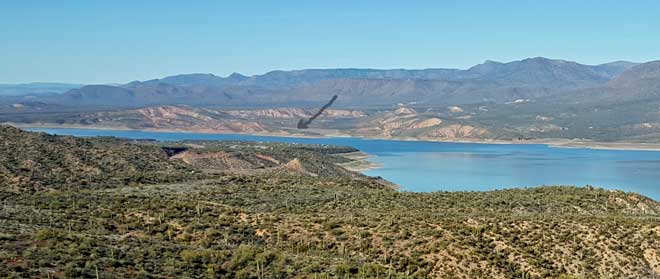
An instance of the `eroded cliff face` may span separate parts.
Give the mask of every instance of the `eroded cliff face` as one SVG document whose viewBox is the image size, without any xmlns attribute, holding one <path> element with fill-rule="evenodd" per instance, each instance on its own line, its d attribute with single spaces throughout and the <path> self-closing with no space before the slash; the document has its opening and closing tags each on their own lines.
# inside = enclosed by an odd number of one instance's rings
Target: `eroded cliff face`
<svg viewBox="0 0 660 279">
<path fill-rule="evenodd" d="M 212 118 L 201 114 L 193 109 L 184 107 L 168 106 L 162 106 L 160 107 L 150 107 L 134 110 L 138 113 L 145 117 L 145 119 L 150 121 L 154 123 L 171 121 L 180 120 L 185 117 L 193 118 L 193 120 L 204 121 L 210 121 L 214 119 Z"/>
<path fill-rule="evenodd" d="M 93 113 L 83 115 L 79 123 L 90 125 L 108 127 L 124 127 L 138 129 L 153 129 L 224 133 L 247 133 L 296 135 L 306 133 L 295 129 L 295 123 L 300 119 L 311 117 L 317 111 L 313 109 L 293 108 L 280 108 L 245 110 L 220 110 L 183 106 L 157 106 L 130 110 Z M 327 109 L 314 124 L 314 132 L 323 135 L 339 131 L 344 134 L 355 136 L 395 138 L 397 137 L 446 140 L 467 139 L 484 139 L 490 135 L 486 128 L 463 122 L 470 118 L 465 115 L 443 115 L 433 112 L 419 112 L 412 108 L 401 106 L 391 110 L 369 111 L 346 109 Z"/>
<path fill-rule="evenodd" d="M 453 124 L 448 126 L 442 127 L 423 133 L 422 136 L 426 137 L 448 139 L 480 139 L 485 137 L 489 132 L 485 129 L 467 125 Z"/>
<path fill-rule="evenodd" d="M 267 128 L 257 121 L 241 119 L 232 117 L 225 112 L 216 110 L 201 108 L 196 108 L 185 106 L 160 106 L 156 107 L 149 107 L 131 110 L 107 112 L 83 115 L 80 123 L 100 126 L 123 127 L 138 129 L 151 129 L 178 130 L 208 132 L 254 133 L 259 133 L 270 132 Z"/>
<path fill-rule="evenodd" d="M 357 124 L 356 133 L 363 136 L 390 137 L 399 137 L 427 139 L 451 140 L 462 139 L 482 139 L 490 135 L 487 129 L 472 125 L 448 122 L 440 118 L 428 113 L 419 113 L 412 108 L 400 107 L 395 110 L 384 112 L 372 115 L 368 121 L 362 121 Z"/>
<path fill-rule="evenodd" d="M 274 108 L 272 109 L 239 110 L 234 110 L 224 111 L 228 114 L 235 117 L 248 118 L 272 118 L 274 119 L 309 118 L 318 110 L 314 109 L 290 108 Z M 326 109 L 323 114 L 324 117 L 339 118 L 345 118 L 360 117 L 367 116 L 365 112 L 358 110 L 330 109 Z"/>
<path fill-rule="evenodd" d="M 443 121 L 441 119 L 435 118 L 430 118 L 428 119 L 419 121 L 410 127 L 412 129 L 426 128 L 440 125 Z"/>
<path fill-rule="evenodd" d="M 275 109 L 268 109 L 246 110 L 235 110 L 227 111 L 228 114 L 235 117 L 250 118 L 254 118 L 258 117 L 263 118 L 275 118 L 279 119 L 282 118 L 286 119 L 293 118 L 305 118 L 309 117 L 314 113 L 309 110 L 298 108 L 277 108 Z"/>
<path fill-rule="evenodd" d="M 413 109 L 405 107 L 401 107 L 397 109 L 393 112 L 396 115 L 415 115 L 418 113 Z"/>
<path fill-rule="evenodd" d="M 438 126 L 442 124 L 442 120 L 435 118 L 425 119 L 423 120 L 418 118 L 413 115 L 407 115 L 405 116 L 389 116 L 379 119 L 375 123 L 375 130 L 379 130 L 381 132 L 378 134 L 385 136 L 393 136 L 407 131 L 411 131 L 421 129 Z M 367 131 L 370 129 L 368 127 L 367 129 L 363 129 L 363 131 Z"/>
</svg>

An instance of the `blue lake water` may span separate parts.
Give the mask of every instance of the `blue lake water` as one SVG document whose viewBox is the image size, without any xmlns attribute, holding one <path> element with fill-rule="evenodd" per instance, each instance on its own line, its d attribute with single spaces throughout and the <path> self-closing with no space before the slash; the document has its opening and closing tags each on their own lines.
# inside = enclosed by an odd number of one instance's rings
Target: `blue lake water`
<svg viewBox="0 0 660 279">
<path fill-rule="evenodd" d="M 414 141 L 376 140 L 353 138 L 304 138 L 261 136 L 230 134 L 214 134 L 78 129 L 42 128 L 34 128 L 28 130 L 45 132 L 53 134 L 83 136 L 111 136 L 134 139 L 154 139 L 162 141 L 195 140 L 239 140 L 342 145 L 354 147 L 375 156 L 368 160 L 381 164 L 381 168 L 363 172 L 368 175 L 379 176 L 398 184 L 408 191 L 461 191 L 486 190 L 545 185 L 592 185 L 600 187 L 641 193 L 656 200 L 660 200 L 660 152 L 653 151 L 601 150 L 582 148 L 556 148 L 545 145 L 453 143 Z"/>
</svg>

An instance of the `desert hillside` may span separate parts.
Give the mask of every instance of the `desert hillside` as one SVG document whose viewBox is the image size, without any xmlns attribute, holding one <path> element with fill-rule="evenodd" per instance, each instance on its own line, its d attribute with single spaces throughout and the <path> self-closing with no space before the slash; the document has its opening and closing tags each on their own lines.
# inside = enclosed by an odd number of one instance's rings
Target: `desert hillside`
<svg viewBox="0 0 660 279">
<path fill-rule="evenodd" d="M 476 278 L 652 278 L 660 272 L 660 204 L 640 195 L 587 187 L 559 186 L 485 192 L 461 192 L 413 193 L 397 191 L 383 181 L 345 170 L 341 166 L 356 149 L 340 147 L 238 142 L 183 142 L 170 144 L 148 141 L 129 142 L 121 139 L 99 138 L 80 139 L 25 132 L 9 127 L 2 127 L 4 137 L 0 138 L 4 156 L 0 162 L 0 199 L 3 205 L 0 215 L 0 274 L 7 277 L 69 278 L 74 277 L 170 278 Z M 105 166 L 122 165 L 103 174 L 128 178 L 123 180 L 94 176 L 98 160 L 103 160 Z M 63 179 L 50 171 L 56 168 L 67 174 Z M 132 179 L 143 172 L 148 179 Z"/>
</svg>

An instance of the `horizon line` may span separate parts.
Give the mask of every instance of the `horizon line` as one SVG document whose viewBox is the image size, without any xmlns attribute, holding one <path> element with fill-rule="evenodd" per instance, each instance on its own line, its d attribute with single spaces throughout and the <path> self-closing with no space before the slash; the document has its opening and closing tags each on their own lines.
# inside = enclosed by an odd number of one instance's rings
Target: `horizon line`
<svg viewBox="0 0 660 279">
<path fill-rule="evenodd" d="M 587 66 L 598 66 L 615 63 L 623 63 L 642 64 L 656 61 L 660 61 L 660 58 L 643 62 L 637 62 L 625 60 L 617 60 L 595 64 L 584 64 L 573 60 L 569 60 L 558 58 L 550 58 L 541 56 L 523 58 L 518 60 L 512 60 L 505 62 L 487 59 L 482 62 L 466 68 L 447 68 L 439 67 L 417 68 L 388 68 L 366 67 L 330 67 L 324 68 L 320 67 L 300 68 L 278 69 L 269 70 L 258 74 L 243 74 L 239 72 L 233 72 L 224 76 L 209 72 L 193 72 L 164 75 L 160 77 L 140 80 L 138 79 L 125 82 L 88 83 L 80 82 L 43 81 L 17 82 L 0 82 L 0 85 L 7 86 L 13 86 L 41 84 L 81 85 L 121 85 L 136 82 L 140 82 L 163 79 L 164 78 L 183 75 L 212 75 L 216 77 L 227 78 L 236 74 L 250 78 L 263 75 L 274 72 L 290 72 L 312 70 L 363 70 L 386 71 L 393 71 L 397 70 L 408 71 L 445 70 L 466 71 L 476 66 L 488 63 L 493 63 L 506 64 L 536 59 L 540 59 L 569 62 Z"/>
</svg>

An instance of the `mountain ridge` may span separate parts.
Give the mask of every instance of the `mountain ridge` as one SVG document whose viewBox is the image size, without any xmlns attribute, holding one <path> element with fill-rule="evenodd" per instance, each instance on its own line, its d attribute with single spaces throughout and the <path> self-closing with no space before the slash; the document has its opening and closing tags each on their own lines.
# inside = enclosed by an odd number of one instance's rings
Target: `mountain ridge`
<svg viewBox="0 0 660 279">
<path fill-rule="evenodd" d="M 44 97 L 43 102 L 64 105 L 85 105 L 131 107 L 154 105 L 199 105 L 244 107 L 293 105 L 300 106 L 316 106 L 333 95 L 340 94 L 337 106 L 367 106 L 386 107 L 402 103 L 426 106 L 488 102 L 502 103 L 518 99 L 543 98 L 570 91 L 607 86 L 610 81 L 641 64 L 619 61 L 592 66 L 564 60 L 536 57 L 506 63 L 487 61 L 464 70 L 439 68 L 417 70 L 395 69 L 366 69 L 350 68 L 293 70 L 289 71 L 275 70 L 259 75 L 247 76 L 237 73 L 222 77 L 207 73 L 184 74 L 143 81 L 135 81 L 116 86 L 104 85 L 89 85 L 57 95 Z"/>
<path fill-rule="evenodd" d="M 0 98 L 0 122 L 23 123 L 44 123 L 78 125 L 106 125 L 161 129 L 183 129 L 271 133 L 284 133 L 291 124 L 270 116 L 227 115 L 225 111 L 272 109 L 276 108 L 299 109 L 318 108 L 334 95 L 339 96 L 332 109 L 363 110 L 369 118 L 358 116 L 346 119 L 322 118 L 318 128 L 361 136 L 390 136 L 420 138 L 462 139 L 466 137 L 477 137 L 481 140 L 554 139 L 657 143 L 660 139 L 660 61 L 637 63 L 618 61 L 593 66 L 562 60 L 536 57 L 507 63 L 488 61 L 465 70 L 445 69 L 409 70 L 339 69 L 319 69 L 288 71 L 272 71 L 263 75 L 245 76 L 237 73 L 224 77 L 206 73 L 179 75 L 121 85 L 90 85 L 58 95 Z M 416 109 L 421 117 L 415 123 L 387 124 L 387 113 L 402 107 Z M 434 118 L 443 121 L 439 127 L 416 128 L 419 122 Z M 207 114 L 212 120 L 192 119 L 185 111 Z M 171 112 L 181 113 L 176 120 L 162 118 Z M 149 113 L 137 114 L 136 109 Z"/>
</svg>

